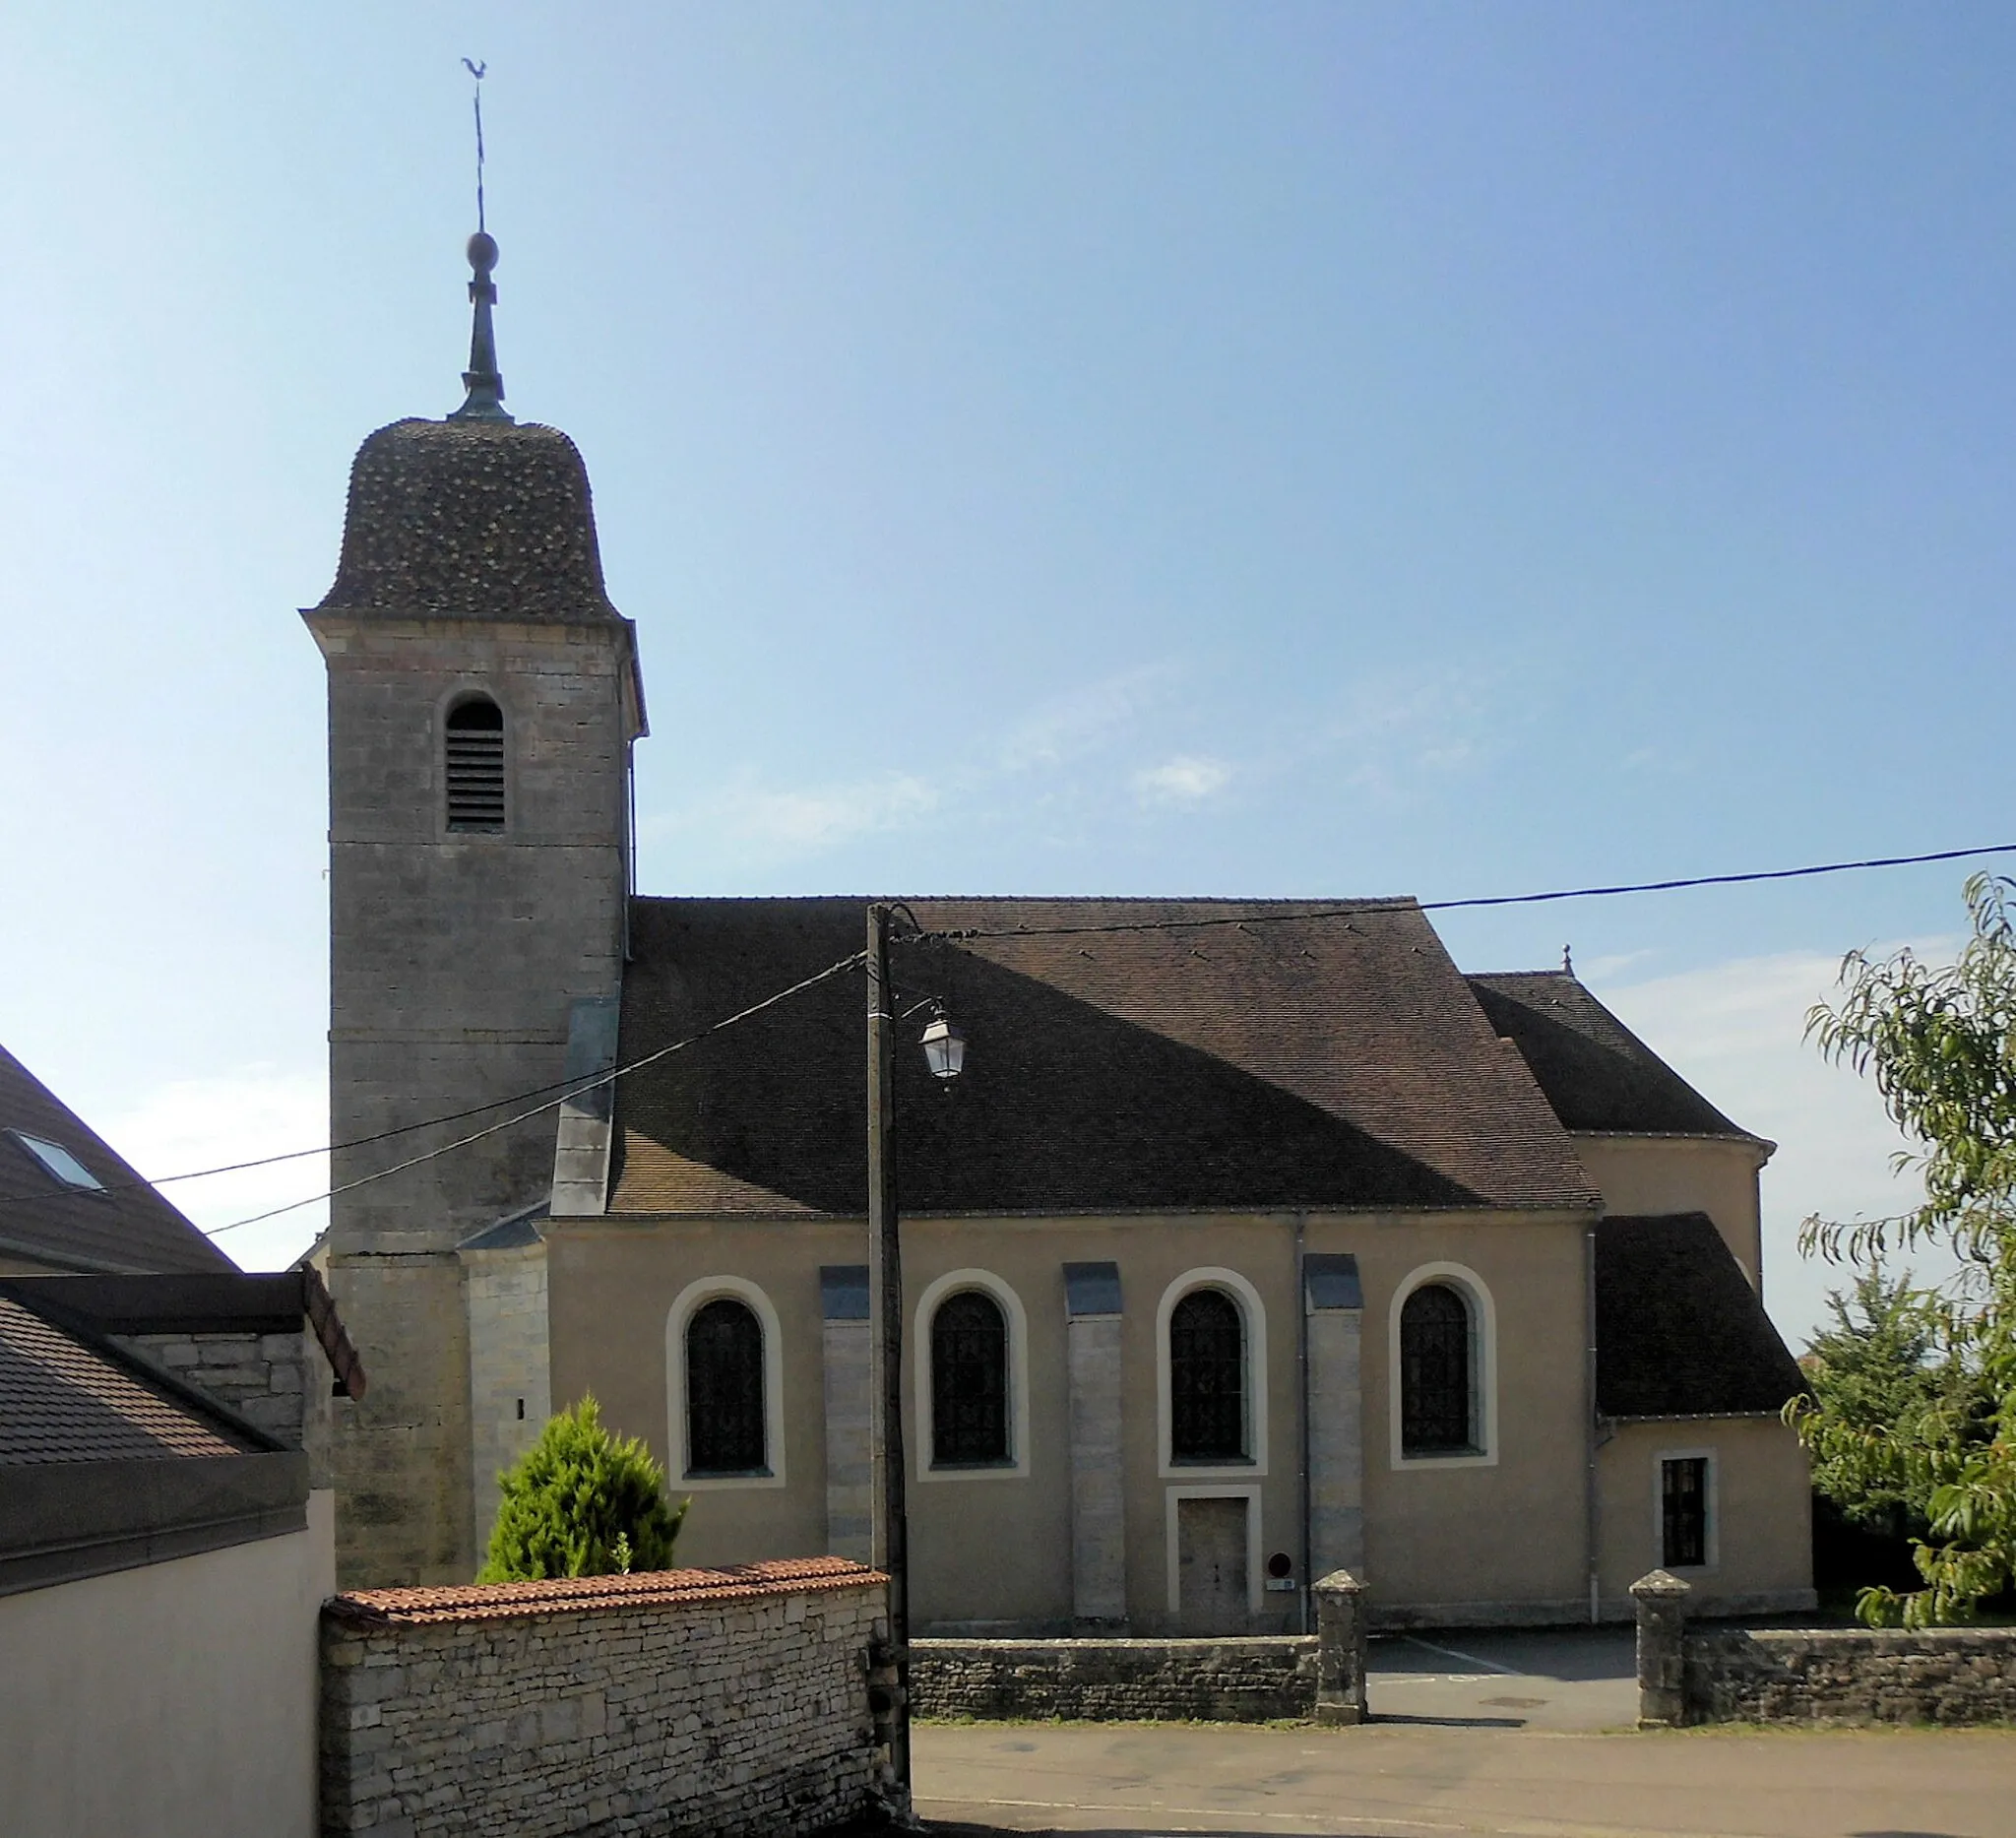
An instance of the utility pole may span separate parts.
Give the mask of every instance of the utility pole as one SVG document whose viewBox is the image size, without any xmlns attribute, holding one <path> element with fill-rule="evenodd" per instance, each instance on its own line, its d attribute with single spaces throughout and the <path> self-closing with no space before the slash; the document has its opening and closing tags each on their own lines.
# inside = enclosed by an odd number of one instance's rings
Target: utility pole
<svg viewBox="0 0 2016 1838">
<path fill-rule="evenodd" d="M 906 1474 L 902 1412 L 903 1296 L 894 1140 L 893 1052 L 895 998 L 889 966 L 890 906 L 875 903 L 867 915 L 867 1218 L 871 1265 L 871 1437 L 877 1489 L 871 1557 L 887 1575 L 889 1634 L 897 1676 L 896 1701 L 890 1723 L 890 1770 L 904 1815 L 911 1807 Z"/>
</svg>

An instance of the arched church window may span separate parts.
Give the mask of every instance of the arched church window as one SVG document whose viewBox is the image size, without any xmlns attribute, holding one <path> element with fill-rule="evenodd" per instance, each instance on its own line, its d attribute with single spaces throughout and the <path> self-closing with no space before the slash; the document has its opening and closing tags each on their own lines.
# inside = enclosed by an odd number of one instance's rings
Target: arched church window
<svg viewBox="0 0 2016 1838">
<path fill-rule="evenodd" d="M 1222 1290 L 1203 1287 L 1183 1297 L 1170 1312 L 1168 1325 L 1170 1460 L 1177 1462 L 1237 1462 L 1248 1457 L 1244 1322 L 1237 1302 Z"/>
<path fill-rule="evenodd" d="M 1473 1338 L 1469 1305 L 1458 1291 L 1445 1283 L 1425 1283 L 1411 1293 L 1403 1305 L 1400 1326 L 1400 1366 L 1402 1449 L 1405 1455 L 1462 1454 L 1475 1451 L 1479 1443 L 1474 1412 Z"/>
<path fill-rule="evenodd" d="M 718 1298 L 693 1312 L 686 1329 L 687 1462 L 689 1475 L 744 1474 L 766 1470 L 763 1332 L 755 1312 L 744 1302 L 731 1298 Z"/>
<path fill-rule="evenodd" d="M 448 714 L 445 727 L 446 828 L 452 832 L 501 832 L 505 826 L 504 716 L 496 703 L 484 695 L 459 702 Z"/>
<path fill-rule="evenodd" d="M 931 1321 L 931 1388 L 932 1462 L 934 1466 L 999 1465 L 1010 1461 L 1008 1384 L 1008 1330 L 1002 1308 L 993 1298 L 978 1290 L 966 1290 L 947 1298 L 938 1307 Z"/>
</svg>

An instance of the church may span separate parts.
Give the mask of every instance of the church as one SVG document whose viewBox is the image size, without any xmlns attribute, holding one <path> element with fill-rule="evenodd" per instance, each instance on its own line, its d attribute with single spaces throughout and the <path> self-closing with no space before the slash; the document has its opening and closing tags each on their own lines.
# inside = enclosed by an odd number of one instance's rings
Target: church
<svg viewBox="0 0 2016 1838">
<path fill-rule="evenodd" d="M 1808 1473 L 1780 1410 L 1801 1379 L 1763 1309 L 1758 1176 L 1774 1146 L 1722 1115 L 1564 970 L 1465 976 L 1414 900 L 924 899 L 895 902 L 896 1068 L 912 1615 L 917 1632 L 1278 1633 L 1302 1627 L 1310 1582 L 1341 1566 L 1362 1578 L 1378 1625 L 1547 1623 L 1625 1616 L 1628 1583 L 1660 1564 L 1688 1579 L 1708 1613 L 1811 1607 Z M 606 598 L 586 467 L 566 435 L 506 412 L 492 328 L 494 241 L 471 242 L 475 329 L 462 409 L 372 432 L 355 456 L 336 582 L 304 616 L 328 670 L 333 1211 L 313 1253 L 373 1380 L 365 1397 L 322 1399 L 313 1436 L 336 1481 L 344 1585 L 467 1582 L 481 1559 L 501 1470 L 585 1393 L 665 1465 L 691 1564 L 870 1550 L 869 1314 L 862 899 L 645 896 L 636 888 L 631 752 L 649 731 L 639 630 Z"/>
</svg>

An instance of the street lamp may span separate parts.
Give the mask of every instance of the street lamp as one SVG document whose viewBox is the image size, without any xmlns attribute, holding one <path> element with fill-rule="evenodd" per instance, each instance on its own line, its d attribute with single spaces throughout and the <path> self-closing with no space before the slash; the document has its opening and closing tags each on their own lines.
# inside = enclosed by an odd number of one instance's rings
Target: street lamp
<svg viewBox="0 0 2016 1838">
<path fill-rule="evenodd" d="M 903 1294 L 894 1138 L 893 1046 L 896 1015 L 888 953 L 893 907 L 874 903 L 867 914 L 868 1125 L 867 1199 L 871 1263 L 871 1362 L 878 1380 L 871 1387 L 871 1448 L 879 1484 L 870 1557 L 888 1576 L 889 1642 L 897 1678 L 890 1723 L 890 1768 L 903 1814 L 911 1811 L 906 1477 L 902 1409 L 902 1341 Z M 932 1073 L 941 1080 L 955 1079 L 964 1067 L 965 1034 L 940 1010 L 926 1027 L 920 1042 Z"/>
<path fill-rule="evenodd" d="M 931 1071 L 940 1080 L 949 1080 L 958 1077 L 963 1067 L 966 1045 L 964 1032 L 941 1012 L 925 1027 L 920 1043 Z"/>
</svg>

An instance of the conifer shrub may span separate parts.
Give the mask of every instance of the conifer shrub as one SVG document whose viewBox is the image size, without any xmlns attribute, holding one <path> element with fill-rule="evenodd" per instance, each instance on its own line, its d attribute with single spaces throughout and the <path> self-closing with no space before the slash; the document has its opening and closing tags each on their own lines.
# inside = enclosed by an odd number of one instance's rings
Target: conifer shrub
<svg viewBox="0 0 2016 1838">
<path fill-rule="evenodd" d="M 668 1569 L 687 1502 L 672 1506 L 665 1495 L 665 1474 L 639 1438 L 619 1438 L 600 1424 L 598 1403 L 592 1394 L 548 1421 L 537 1443 L 498 1478 L 502 1500 L 478 1582 L 488 1583 Z"/>
</svg>

